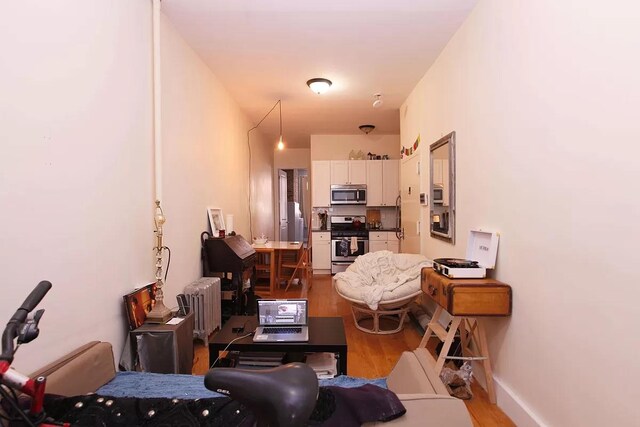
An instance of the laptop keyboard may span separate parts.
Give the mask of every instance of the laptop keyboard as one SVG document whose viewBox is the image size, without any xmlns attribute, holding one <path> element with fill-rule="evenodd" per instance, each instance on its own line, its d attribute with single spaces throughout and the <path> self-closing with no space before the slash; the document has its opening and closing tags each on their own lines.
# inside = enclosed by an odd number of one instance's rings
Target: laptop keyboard
<svg viewBox="0 0 640 427">
<path fill-rule="evenodd" d="M 290 334 L 301 333 L 302 328 L 300 327 L 264 327 L 263 329 L 263 333 L 266 334 Z"/>
</svg>

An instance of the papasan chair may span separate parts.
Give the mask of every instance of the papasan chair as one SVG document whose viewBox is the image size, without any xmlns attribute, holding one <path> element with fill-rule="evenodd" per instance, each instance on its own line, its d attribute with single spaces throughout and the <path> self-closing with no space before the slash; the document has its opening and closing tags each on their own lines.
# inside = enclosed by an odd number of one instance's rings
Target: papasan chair
<svg viewBox="0 0 640 427">
<path fill-rule="evenodd" d="M 379 334 L 393 334 L 402 330 L 408 313 L 410 304 L 421 292 L 421 268 L 433 266 L 431 261 L 419 254 L 396 254 L 386 250 L 369 253 L 359 256 L 344 272 L 336 274 L 333 279 L 334 288 L 341 297 L 350 302 L 355 325 L 360 330 L 368 333 Z M 381 328 L 381 319 L 391 319 L 392 328 Z M 372 326 L 367 328 L 371 320 Z"/>
</svg>

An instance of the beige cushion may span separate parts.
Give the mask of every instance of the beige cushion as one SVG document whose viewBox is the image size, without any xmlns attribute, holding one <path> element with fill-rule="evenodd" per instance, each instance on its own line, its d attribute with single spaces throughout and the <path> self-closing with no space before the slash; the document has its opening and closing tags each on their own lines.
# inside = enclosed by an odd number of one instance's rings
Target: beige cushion
<svg viewBox="0 0 640 427">
<path fill-rule="evenodd" d="M 392 421 L 386 422 L 365 423 L 364 426 L 382 425 L 387 426 L 418 427 L 430 426 L 445 427 L 472 427 L 473 425 L 465 405 L 461 400 L 448 396 L 420 394 L 405 395 L 398 394 L 398 396 L 405 407 L 407 411 L 404 415 Z"/>
<path fill-rule="evenodd" d="M 43 376 L 47 377 L 46 392 L 66 396 L 80 395 L 96 391 L 100 387 L 115 377 L 115 367 L 111 343 L 93 341 L 58 359 L 30 375 L 32 377 Z"/>
<path fill-rule="evenodd" d="M 396 393 L 407 410 L 404 416 L 383 425 L 394 425 L 410 427 L 415 426 L 464 427 L 471 427 L 472 423 L 464 402 L 449 395 L 446 388 L 433 368 L 435 362 L 426 349 L 420 348 L 413 351 L 404 352 L 388 377 L 387 382 L 388 388 Z M 383 423 L 368 423 L 367 425 L 377 425 Z"/>
</svg>

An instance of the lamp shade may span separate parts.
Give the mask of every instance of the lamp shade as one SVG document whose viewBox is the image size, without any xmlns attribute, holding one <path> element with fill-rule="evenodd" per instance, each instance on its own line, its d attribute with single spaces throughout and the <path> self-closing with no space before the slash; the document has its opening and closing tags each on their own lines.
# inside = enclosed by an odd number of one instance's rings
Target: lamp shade
<svg viewBox="0 0 640 427">
<path fill-rule="evenodd" d="M 332 84 L 330 80 L 323 78 L 315 78 L 307 81 L 307 84 L 312 91 L 318 94 L 322 94 L 329 90 Z"/>
</svg>

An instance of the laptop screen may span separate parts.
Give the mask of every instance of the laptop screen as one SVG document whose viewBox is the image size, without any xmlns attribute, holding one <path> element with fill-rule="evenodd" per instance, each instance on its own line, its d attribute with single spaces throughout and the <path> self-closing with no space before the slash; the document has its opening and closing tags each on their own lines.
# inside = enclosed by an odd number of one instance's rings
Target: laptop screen
<svg viewBox="0 0 640 427">
<path fill-rule="evenodd" d="M 307 325 L 308 312 L 307 307 L 308 301 L 305 299 L 287 299 L 279 300 L 259 299 L 257 301 L 258 307 L 257 311 L 259 326 L 289 325 Z"/>
</svg>

